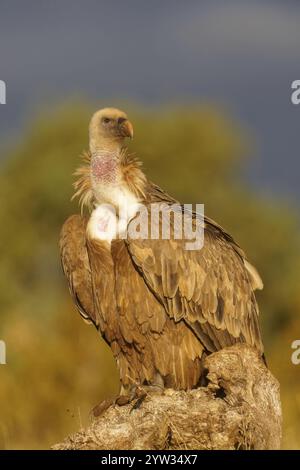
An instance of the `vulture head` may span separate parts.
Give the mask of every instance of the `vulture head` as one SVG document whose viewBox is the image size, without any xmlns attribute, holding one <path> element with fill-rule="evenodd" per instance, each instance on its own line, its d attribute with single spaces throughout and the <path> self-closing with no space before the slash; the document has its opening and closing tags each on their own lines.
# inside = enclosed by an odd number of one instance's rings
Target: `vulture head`
<svg viewBox="0 0 300 470">
<path fill-rule="evenodd" d="M 122 145 L 123 141 L 126 137 L 133 138 L 133 127 L 131 123 L 128 119 L 126 113 L 116 108 L 106 108 L 96 111 L 91 119 L 89 128 L 90 140 L 90 149 L 92 154 L 97 151 L 97 149 L 105 147 L 109 148 L 115 145 Z"/>
</svg>

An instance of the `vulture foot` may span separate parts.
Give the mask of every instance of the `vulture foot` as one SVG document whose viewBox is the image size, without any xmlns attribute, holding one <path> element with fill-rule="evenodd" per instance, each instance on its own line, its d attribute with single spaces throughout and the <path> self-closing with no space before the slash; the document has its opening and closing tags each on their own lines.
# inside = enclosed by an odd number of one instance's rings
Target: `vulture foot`
<svg viewBox="0 0 300 470">
<path fill-rule="evenodd" d="M 91 411 L 91 415 L 95 417 L 99 417 L 100 416 L 114 403 L 114 399 L 106 399 L 96 405 Z"/>
<path fill-rule="evenodd" d="M 98 404 L 91 410 L 91 414 L 95 417 L 98 417 L 102 415 L 109 407 L 113 405 L 124 406 L 128 404 L 134 400 L 139 398 L 139 397 L 136 392 L 136 386 L 134 390 L 130 394 L 130 395 L 121 394 L 113 398 L 103 400 L 103 401 Z"/>
<path fill-rule="evenodd" d="M 133 406 L 131 410 L 131 412 L 140 408 L 145 399 L 148 395 L 162 395 L 164 391 L 164 388 L 159 384 L 154 384 L 150 385 L 145 385 L 138 387 L 136 387 L 135 396 L 136 401 Z"/>
<path fill-rule="evenodd" d="M 149 395 L 162 395 L 165 389 L 159 384 L 153 384 L 151 385 L 135 386 L 131 389 L 130 394 L 123 394 L 119 395 L 114 398 L 104 400 L 98 404 L 91 410 L 91 414 L 95 417 L 101 416 L 111 405 L 115 404 L 119 406 L 124 406 L 135 401 L 132 407 L 131 412 L 140 408 L 145 399 Z"/>
</svg>

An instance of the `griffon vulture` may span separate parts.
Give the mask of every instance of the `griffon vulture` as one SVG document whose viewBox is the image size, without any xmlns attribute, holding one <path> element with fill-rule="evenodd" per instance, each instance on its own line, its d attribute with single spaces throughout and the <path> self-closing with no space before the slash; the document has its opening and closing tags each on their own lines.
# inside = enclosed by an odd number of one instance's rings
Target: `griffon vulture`
<svg viewBox="0 0 300 470">
<path fill-rule="evenodd" d="M 184 239 L 163 239 L 116 237 L 116 225 L 122 222 L 126 229 L 134 222 L 140 204 L 149 207 L 153 203 L 161 203 L 166 208 L 177 202 L 159 187 L 147 179 L 138 160 L 129 155 L 124 146 L 125 137 L 133 137 L 133 128 L 125 113 L 115 108 L 107 108 L 94 113 L 89 128 L 89 152 L 84 155 L 85 163 L 76 171 L 75 193 L 80 199 L 81 205 L 89 208 L 89 216 L 73 215 L 67 219 L 62 228 L 60 246 L 62 264 L 75 305 L 84 319 L 94 324 L 110 347 L 116 360 L 120 376 L 121 387 L 120 396 L 131 396 L 136 386 L 167 387 L 186 390 L 198 386 L 201 380 L 203 358 L 209 354 L 238 342 L 244 342 L 254 347 L 263 355 L 263 346 L 259 327 L 258 308 L 254 293 L 255 289 L 262 288 L 262 282 L 255 268 L 247 261 L 244 253 L 229 234 L 211 219 L 204 217 L 204 246 L 198 250 L 186 250 Z M 121 220 L 120 214 L 125 205 L 128 209 L 126 220 Z M 198 215 L 192 212 L 189 216 L 194 220 Z M 116 208 L 115 215 L 109 207 Z"/>
</svg>

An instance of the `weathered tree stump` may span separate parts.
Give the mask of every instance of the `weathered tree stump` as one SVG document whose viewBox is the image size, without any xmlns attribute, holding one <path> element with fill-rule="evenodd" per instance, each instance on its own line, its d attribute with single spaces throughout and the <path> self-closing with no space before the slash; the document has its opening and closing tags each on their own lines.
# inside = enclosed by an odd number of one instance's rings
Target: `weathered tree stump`
<svg viewBox="0 0 300 470">
<path fill-rule="evenodd" d="M 85 430 L 68 437 L 64 442 L 53 446 L 53 449 L 89 449 L 132 450 L 215 449 L 279 449 L 281 440 L 281 425 L 282 417 L 278 382 L 267 368 L 255 350 L 244 344 L 238 344 L 217 352 L 206 358 L 205 365 L 207 372 L 207 386 L 185 392 L 168 389 L 161 395 L 148 395 L 139 408 L 133 410 L 133 403 L 121 407 L 114 404 L 108 409 Z"/>
</svg>

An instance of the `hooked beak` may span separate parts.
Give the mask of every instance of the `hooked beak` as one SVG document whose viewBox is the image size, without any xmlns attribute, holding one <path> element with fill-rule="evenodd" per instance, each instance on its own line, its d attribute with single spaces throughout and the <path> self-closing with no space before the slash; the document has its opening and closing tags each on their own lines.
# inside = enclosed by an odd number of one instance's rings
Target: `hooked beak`
<svg viewBox="0 0 300 470">
<path fill-rule="evenodd" d="M 125 120 L 120 126 L 120 132 L 123 137 L 128 137 L 131 139 L 133 139 L 133 127 L 130 121 L 129 120 Z"/>
</svg>

